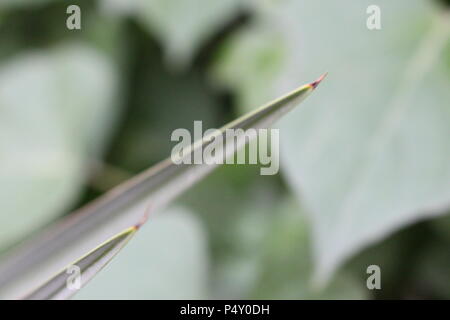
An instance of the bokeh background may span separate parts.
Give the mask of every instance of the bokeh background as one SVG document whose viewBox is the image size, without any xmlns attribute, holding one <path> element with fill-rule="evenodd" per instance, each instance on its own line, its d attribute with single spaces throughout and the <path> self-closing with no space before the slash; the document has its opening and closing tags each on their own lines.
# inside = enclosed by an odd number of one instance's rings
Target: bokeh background
<svg viewBox="0 0 450 320">
<path fill-rule="evenodd" d="M 177 200 L 173 205 L 151 219 L 116 259 L 77 295 L 77 299 L 228 298 L 309 299 L 314 298 L 346 299 L 407 298 L 441 299 L 450 298 L 450 185 L 450 7 L 447 1 L 417 0 L 321 0 L 73 0 L 0 0 L 0 253 L 4 253 L 28 235 L 95 198 L 125 180 L 168 156 L 174 144 L 169 134 L 176 128 L 192 128 L 194 120 L 202 120 L 205 127 L 217 128 L 251 109 L 329 71 L 328 77 L 307 101 L 280 122 L 281 174 L 274 176 L 260 176 L 258 165 L 224 165 Z M 82 30 L 66 29 L 66 7 L 76 3 L 82 11 Z M 373 263 L 381 267 L 382 290 L 368 290 L 366 268 Z M 381 30 L 369 30 L 366 25 L 368 5 L 378 5 L 381 10 Z"/>
</svg>

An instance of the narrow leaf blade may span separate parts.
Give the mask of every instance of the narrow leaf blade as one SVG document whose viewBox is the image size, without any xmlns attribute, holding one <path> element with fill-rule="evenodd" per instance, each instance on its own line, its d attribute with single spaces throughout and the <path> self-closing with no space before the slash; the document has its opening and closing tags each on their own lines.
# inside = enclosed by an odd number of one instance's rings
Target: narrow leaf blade
<svg viewBox="0 0 450 320">
<path fill-rule="evenodd" d="M 88 251 L 97 244 L 102 242 L 142 219 L 143 212 L 153 211 L 162 207 L 213 170 L 218 165 L 204 164 L 174 164 L 170 157 L 151 168 L 123 183 L 96 200 L 50 226 L 39 235 L 14 250 L 0 261 L 0 297 L 11 298 L 20 296 L 39 285 L 43 278 L 47 279 L 55 272 Z M 221 128 L 219 132 L 224 136 L 227 129 L 252 129 L 268 128 L 277 120 L 296 106 L 312 92 L 324 76 L 309 84 L 304 85 L 293 91 L 237 119 Z M 244 137 L 229 149 L 230 142 L 225 139 L 223 149 L 227 156 L 231 155 L 249 140 Z M 189 155 L 211 143 L 210 136 L 195 142 L 188 149 Z"/>
<path fill-rule="evenodd" d="M 128 242 L 134 235 L 139 227 L 133 226 L 108 240 L 81 258 L 66 267 L 53 277 L 41 286 L 23 298 L 27 300 L 58 300 L 67 299 L 73 296 L 80 288 L 84 286 L 102 269 L 111 261 L 114 257 Z M 69 285 L 71 280 L 73 267 L 80 272 L 76 275 L 80 280 L 80 287 L 74 288 Z"/>
</svg>

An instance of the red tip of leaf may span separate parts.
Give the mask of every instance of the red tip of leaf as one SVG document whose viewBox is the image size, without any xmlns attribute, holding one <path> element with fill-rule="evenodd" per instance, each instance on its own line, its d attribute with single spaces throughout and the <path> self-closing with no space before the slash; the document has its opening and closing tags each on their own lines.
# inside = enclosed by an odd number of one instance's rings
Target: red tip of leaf
<svg viewBox="0 0 450 320">
<path fill-rule="evenodd" d="M 144 214 L 140 221 L 135 225 L 133 227 L 137 230 L 144 224 L 147 222 L 149 214 L 149 209 L 147 209 L 147 210 Z"/>
<path fill-rule="evenodd" d="M 322 75 L 316 80 L 311 83 L 310 82 L 310 86 L 314 89 L 318 86 L 321 81 L 326 77 L 328 73 L 325 73 Z"/>
</svg>

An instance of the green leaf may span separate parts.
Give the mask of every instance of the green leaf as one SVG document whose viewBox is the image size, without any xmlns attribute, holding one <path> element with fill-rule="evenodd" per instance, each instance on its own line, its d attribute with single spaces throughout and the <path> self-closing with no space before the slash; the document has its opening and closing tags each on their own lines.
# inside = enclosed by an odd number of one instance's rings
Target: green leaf
<svg viewBox="0 0 450 320">
<path fill-rule="evenodd" d="M 25 55 L 18 56 L 0 66 L 0 135 L 3 137 L 0 142 L 0 151 L 2 162 L 0 169 L 0 188 L 2 195 L 0 206 L 0 224 L 9 226 L 0 233 L 0 247 L 4 247 L 25 234 L 48 222 L 52 218 L 62 213 L 71 205 L 85 179 L 85 166 L 88 160 L 94 160 L 100 153 L 115 111 L 113 100 L 115 87 L 114 70 L 107 60 L 92 49 L 79 45 L 68 45 L 51 50 L 31 52 Z"/>
<path fill-rule="evenodd" d="M 112 163 L 131 172 L 138 172 L 165 157 L 170 153 L 173 146 L 168 140 L 172 132 L 178 128 L 191 128 L 195 120 L 202 119 L 204 128 L 216 127 L 220 106 L 204 85 L 198 72 L 192 72 L 186 75 L 172 75 L 163 69 L 160 57 L 147 60 L 138 76 L 142 81 L 134 88 L 136 97 L 127 107 L 128 116 L 123 123 L 119 134 L 112 147 Z"/>
<path fill-rule="evenodd" d="M 70 264 L 41 286 L 23 298 L 27 300 L 61 300 L 70 298 L 80 289 L 86 285 L 94 276 L 108 264 L 111 260 L 128 242 L 134 235 L 140 226 L 134 226 L 127 229 L 108 240 L 78 260 Z M 70 287 L 71 280 L 79 280 L 78 287 Z"/>
<path fill-rule="evenodd" d="M 450 299 L 450 289 L 448 285 L 450 281 L 450 273 L 448 272 L 450 260 L 450 254 L 448 248 L 450 242 L 447 241 L 435 242 L 425 248 L 417 258 L 417 263 L 414 267 L 411 278 L 410 286 L 407 291 L 412 299 L 427 297 L 431 297 L 434 299 Z"/>
<path fill-rule="evenodd" d="M 174 67 L 182 67 L 189 63 L 199 46 L 203 45 L 208 38 L 212 36 L 231 19 L 240 7 L 241 0 L 224 0 L 220 1 L 200 0 L 137 0 L 136 9 L 137 18 L 146 27 L 149 32 L 157 37 L 163 45 L 168 60 Z"/>
<path fill-rule="evenodd" d="M 189 211 L 181 207 L 173 207 L 164 211 L 164 215 L 150 216 L 148 221 L 134 238 L 121 253 L 120 258 L 115 260 L 83 289 L 76 295 L 76 299 L 196 299 L 207 298 L 208 258 L 205 236 L 201 222 Z"/>
<path fill-rule="evenodd" d="M 331 0 L 326 2 L 304 1 L 265 2 L 256 6 L 258 14 L 257 23 L 271 27 L 286 43 L 288 57 L 282 70 L 274 74 L 273 82 L 267 85 L 266 91 L 277 92 L 317 70 L 329 70 L 329 77 L 320 96 L 314 97 L 315 104 L 299 110 L 281 124 L 281 140 L 282 168 L 286 178 L 312 216 L 315 253 L 318 268 L 317 279 L 323 282 L 347 258 L 367 245 L 382 238 L 406 224 L 444 212 L 450 203 L 450 147 L 448 140 L 450 133 L 450 99 L 448 67 L 444 64 L 445 50 L 448 46 L 450 33 L 449 17 L 428 1 L 357 1 L 344 5 Z M 373 4 L 380 5 L 382 30 L 371 30 L 366 29 L 367 7 Z M 230 68 L 237 66 L 240 62 L 234 59 Z M 240 96 L 257 95 L 243 91 Z M 259 76 L 256 72 L 249 82 Z"/>
<path fill-rule="evenodd" d="M 310 245 L 309 226 L 305 215 L 293 199 L 284 199 L 274 202 L 254 201 L 246 207 L 242 208 L 235 220 L 234 224 L 231 228 L 230 240 L 233 244 L 233 251 L 217 263 L 219 267 L 218 277 L 219 281 L 217 285 L 220 298 L 291 299 L 361 299 L 367 296 L 364 280 L 359 280 L 347 273 L 339 273 L 332 282 L 325 288 L 315 288 L 312 277 L 314 271 Z"/>
<path fill-rule="evenodd" d="M 139 0 L 121 1 L 123 0 L 98 0 L 100 10 L 106 13 L 117 16 L 126 16 L 135 14 L 137 12 L 139 4 Z"/>
<path fill-rule="evenodd" d="M 441 237 L 447 241 L 450 241 L 450 215 L 448 212 L 445 216 L 435 219 L 431 221 L 431 228 Z"/>
<path fill-rule="evenodd" d="M 313 82 L 305 85 L 235 120 L 220 129 L 185 147 L 177 159 L 169 158 L 118 186 L 96 200 L 49 227 L 37 236 L 4 257 L 0 264 L 0 295 L 13 296 L 21 296 L 21 292 L 37 286 L 42 278 L 46 278 L 95 246 L 129 226 L 141 220 L 145 212 L 157 210 L 165 205 L 217 167 L 217 165 L 204 163 L 200 165 L 192 164 L 176 164 L 177 160 L 191 157 L 198 150 L 216 142 L 215 136 L 221 136 L 224 145 L 217 145 L 215 157 L 222 159 L 234 155 L 236 150 L 248 143 L 245 134 L 235 138 L 225 134 L 228 129 L 253 129 L 267 128 L 287 112 L 295 107 L 310 94 L 324 76 Z"/>
<path fill-rule="evenodd" d="M 249 110 L 255 106 L 260 104 L 274 96 L 272 90 L 268 90 L 280 74 L 284 66 L 287 55 L 285 43 L 276 31 L 271 29 L 270 26 L 257 21 L 255 24 L 239 31 L 223 43 L 215 58 L 215 63 L 211 71 L 214 79 L 219 83 L 223 84 L 237 94 L 237 105 L 244 110 Z"/>
<path fill-rule="evenodd" d="M 11 8 L 13 9 L 22 7 L 26 7 L 42 5 L 52 1 L 54 0 L 2 0 L 0 3 L 0 10 L 5 8 L 9 9 Z"/>
</svg>

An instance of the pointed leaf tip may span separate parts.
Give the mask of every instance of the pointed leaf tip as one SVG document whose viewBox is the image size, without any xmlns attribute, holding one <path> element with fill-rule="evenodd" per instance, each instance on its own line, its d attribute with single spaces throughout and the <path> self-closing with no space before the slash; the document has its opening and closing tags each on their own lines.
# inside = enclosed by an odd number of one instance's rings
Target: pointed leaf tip
<svg viewBox="0 0 450 320">
<path fill-rule="evenodd" d="M 68 299 L 74 295 L 77 291 L 83 287 L 116 256 L 116 255 L 128 242 L 139 229 L 136 225 L 125 230 L 106 241 L 88 253 L 74 262 L 69 264 L 46 282 L 35 290 L 21 298 L 24 300 L 59 300 Z M 79 282 L 77 287 L 70 286 L 69 283 L 73 278 L 72 271 L 68 271 L 75 268 Z"/>
<path fill-rule="evenodd" d="M 316 80 L 311 83 L 310 82 L 310 86 L 314 89 L 318 86 L 321 81 L 327 76 L 328 72 L 327 72 L 322 75 Z"/>
<path fill-rule="evenodd" d="M 136 230 L 140 229 L 140 227 L 146 223 L 148 219 L 149 213 L 149 209 L 147 209 L 147 210 L 139 222 L 132 227 L 133 228 Z"/>
</svg>

